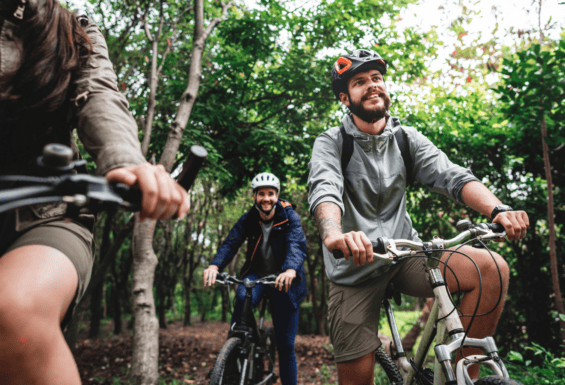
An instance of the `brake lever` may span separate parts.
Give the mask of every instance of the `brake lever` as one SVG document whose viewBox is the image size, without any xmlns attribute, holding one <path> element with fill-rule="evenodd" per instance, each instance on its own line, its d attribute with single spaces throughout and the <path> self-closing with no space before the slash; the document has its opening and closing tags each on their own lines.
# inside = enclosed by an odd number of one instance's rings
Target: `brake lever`
<svg viewBox="0 0 565 385">
<path fill-rule="evenodd" d="M 373 257 L 389 261 L 393 261 L 398 257 L 394 255 L 384 254 L 373 253 Z"/>
</svg>

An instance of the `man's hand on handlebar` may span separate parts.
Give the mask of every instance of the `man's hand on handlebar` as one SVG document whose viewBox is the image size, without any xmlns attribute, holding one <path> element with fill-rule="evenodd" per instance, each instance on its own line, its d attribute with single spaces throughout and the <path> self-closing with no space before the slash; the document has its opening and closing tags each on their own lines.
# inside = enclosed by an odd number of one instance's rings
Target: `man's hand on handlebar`
<svg viewBox="0 0 565 385">
<path fill-rule="evenodd" d="M 494 218 L 493 223 L 499 223 L 504 226 L 507 236 L 509 240 L 520 240 L 524 238 L 526 234 L 528 228 L 530 224 L 528 216 L 525 211 L 508 211 L 506 212 L 501 212 Z"/>
<path fill-rule="evenodd" d="M 219 267 L 215 265 L 210 265 L 206 270 L 205 269 L 203 274 L 204 282 L 204 287 L 208 286 L 212 286 L 216 281 L 216 276 L 218 275 Z"/>
<path fill-rule="evenodd" d="M 293 269 L 289 269 L 285 271 L 286 272 L 280 274 L 276 279 L 275 283 L 275 287 L 279 289 L 279 291 L 285 290 L 285 292 L 288 292 L 288 290 L 293 280 L 296 276 L 296 271 Z"/>
<path fill-rule="evenodd" d="M 162 165 L 158 165 L 154 166 L 149 163 L 139 164 L 141 165 L 119 168 L 109 171 L 106 175 L 106 179 L 111 182 L 116 182 L 131 186 L 137 187 L 142 193 L 142 209 L 140 215 L 140 220 L 151 219 L 171 219 L 174 215 L 181 219 L 185 217 L 190 207 L 188 195 L 185 189 L 175 182 Z"/>
<path fill-rule="evenodd" d="M 351 256 L 356 267 L 364 264 L 373 262 L 373 247 L 370 241 L 362 231 L 352 231 L 344 234 L 337 234 L 335 233 L 328 235 L 324 241 L 326 248 L 331 252 L 336 249 L 338 249 L 342 251 L 347 261 Z"/>
</svg>

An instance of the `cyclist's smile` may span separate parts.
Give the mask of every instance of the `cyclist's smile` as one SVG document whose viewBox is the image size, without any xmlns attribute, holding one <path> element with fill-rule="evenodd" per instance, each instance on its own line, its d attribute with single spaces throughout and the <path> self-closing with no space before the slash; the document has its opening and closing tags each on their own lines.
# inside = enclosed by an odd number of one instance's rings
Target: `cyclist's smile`
<svg viewBox="0 0 565 385">
<path fill-rule="evenodd" d="M 275 188 L 267 187 L 260 187 L 254 195 L 254 199 L 255 203 L 261 207 L 261 209 L 267 212 L 271 210 L 276 203 L 278 199 L 278 192 Z"/>
<path fill-rule="evenodd" d="M 349 83 L 348 88 L 349 96 L 346 105 L 353 114 L 357 116 L 362 120 L 366 122 L 371 122 L 382 119 L 390 108 L 391 101 L 386 89 L 382 76 L 378 70 L 368 70 L 370 71 L 360 73 L 353 76 Z"/>
</svg>

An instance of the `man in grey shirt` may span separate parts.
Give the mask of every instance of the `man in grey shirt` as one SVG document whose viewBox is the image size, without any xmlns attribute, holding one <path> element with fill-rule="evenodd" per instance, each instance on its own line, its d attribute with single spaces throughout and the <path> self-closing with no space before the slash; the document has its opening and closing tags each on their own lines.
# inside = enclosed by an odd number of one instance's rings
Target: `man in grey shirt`
<svg viewBox="0 0 565 385">
<path fill-rule="evenodd" d="M 309 167 L 309 202 L 323 241 L 323 252 L 326 271 L 330 284 L 328 317 L 331 341 L 334 347 L 340 385 L 373 383 L 374 352 L 381 344 L 378 338 L 378 319 L 385 288 L 391 280 L 402 293 L 427 298 L 433 296 L 421 259 L 410 259 L 394 267 L 384 261 L 374 261 L 371 240 L 381 237 L 419 240 L 406 209 L 406 188 L 408 176 L 455 201 L 488 216 L 505 227 L 509 240 L 523 239 L 529 224 L 527 214 L 504 205 L 468 170 L 452 163 L 443 152 L 413 128 L 401 126 L 400 121 L 389 115 L 390 101 L 383 78 L 387 69 L 385 61 L 374 51 L 360 49 L 338 58 L 332 70 L 332 86 L 337 99 L 352 112 L 342 119 L 343 128 L 334 127 L 323 133 L 316 139 Z M 480 268 L 483 284 L 478 314 L 494 311 L 475 320 L 468 336 L 480 338 L 493 333 L 502 310 L 504 299 L 496 306 L 499 293 L 506 295 L 509 274 L 506 262 L 496 253 L 493 258 L 484 250 L 465 247 L 461 251 L 470 256 Z M 458 279 L 461 290 L 466 292 L 461 307 L 462 314 L 472 314 L 478 301 L 479 280 L 472 261 L 453 255 L 448 263 Z M 353 152 L 346 168 L 342 170 L 343 133 L 353 136 Z M 399 133 L 405 138 L 405 145 L 413 163 L 412 170 L 407 170 L 396 138 Z M 451 291 L 457 290 L 457 281 L 449 272 L 445 278 Z M 331 253 L 339 248 L 344 254 L 346 260 L 336 260 Z M 470 368 L 471 377 L 478 377 L 478 365 Z M 469 318 L 463 318 L 463 326 L 467 327 Z M 501 281 L 496 264 L 501 271 Z M 464 354 L 474 354 L 472 349 Z"/>
</svg>

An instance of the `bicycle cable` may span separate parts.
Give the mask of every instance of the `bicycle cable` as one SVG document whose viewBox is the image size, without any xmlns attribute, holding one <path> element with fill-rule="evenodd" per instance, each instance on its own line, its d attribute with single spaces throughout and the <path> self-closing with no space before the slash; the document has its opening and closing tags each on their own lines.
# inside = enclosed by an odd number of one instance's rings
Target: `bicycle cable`
<svg viewBox="0 0 565 385">
<path fill-rule="evenodd" d="M 444 264 L 444 275 L 445 277 L 447 264 L 452 255 L 456 253 L 463 255 L 473 262 L 479 276 L 479 292 L 476 306 L 472 315 L 467 315 L 458 310 L 462 317 L 471 317 L 470 321 L 465 330 L 463 338 L 461 342 L 461 347 L 459 350 L 462 358 L 467 358 L 463 353 L 463 348 L 465 340 L 467 337 L 476 317 L 485 316 L 495 311 L 500 303 L 502 296 L 502 275 L 499 266 L 490 249 L 486 246 L 482 240 L 478 240 L 487 251 L 495 264 L 499 277 L 499 287 L 500 285 L 499 295 L 496 303 L 491 310 L 482 314 L 477 314 L 482 294 L 482 276 L 479 268 L 476 262 L 471 257 L 464 253 L 457 250 L 477 239 L 475 238 L 463 243 L 453 250 L 449 250 L 451 251 Z M 450 270 L 458 283 L 458 280 L 452 269 Z M 460 289 L 459 282 L 458 284 L 458 289 Z"/>
</svg>

